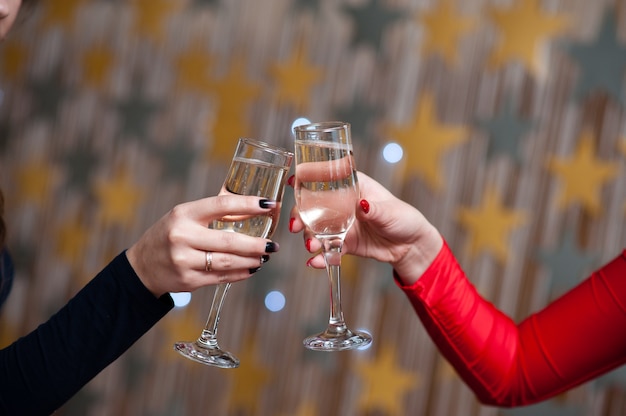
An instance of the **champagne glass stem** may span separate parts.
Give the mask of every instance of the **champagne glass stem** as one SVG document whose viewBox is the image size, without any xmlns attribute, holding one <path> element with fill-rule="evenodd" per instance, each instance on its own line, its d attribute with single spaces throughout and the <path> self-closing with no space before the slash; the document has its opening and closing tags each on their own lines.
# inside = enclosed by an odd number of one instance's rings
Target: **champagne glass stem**
<svg viewBox="0 0 626 416">
<path fill-rule="evenodd" d="M 207 348 L 214 348 L 218 347 L 217 340 L 217 332 L 220 314 L 227 293 L 232 283 L 223 283 L 216 285 L 212 303 L 205 327 L 197 341 L 198 343 Z"/>
<path fill-rule="evenodd" d="M 340 271 L 341 267 L 341 259 L 343 242 L 342 238 L 334 237 L 336 238 L 325 238 L 322 240 L 324 257 L 329 280 L 330 296 L 330 310 L 329 325 L 327 331 L 335 335 L 343 335 L 347 330 L 343 315 L 341 303 Z"/>
</svg>

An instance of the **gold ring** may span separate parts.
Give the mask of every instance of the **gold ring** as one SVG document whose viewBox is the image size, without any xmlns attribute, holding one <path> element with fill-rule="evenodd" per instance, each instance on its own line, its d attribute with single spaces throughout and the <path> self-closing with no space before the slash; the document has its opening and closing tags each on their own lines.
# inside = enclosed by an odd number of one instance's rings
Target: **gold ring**
<svg viewBox="0 0 626 416">
<path fill-rule="evenodd" d="M 211 272 L 212 270 L 212 252 L 208 251 L 207 251 L 205 257 L 206 260 L 205 265 L 205 271 L 207 272 Z"/>
</svg>

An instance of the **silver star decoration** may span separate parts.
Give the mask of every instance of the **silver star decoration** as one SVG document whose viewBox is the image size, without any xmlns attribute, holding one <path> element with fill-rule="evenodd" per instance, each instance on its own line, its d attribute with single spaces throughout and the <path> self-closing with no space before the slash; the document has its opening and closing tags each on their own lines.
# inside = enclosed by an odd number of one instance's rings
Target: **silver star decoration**
<svg viewBox="0 0 626 416">
<path fill-rule="evenodd" d="M 403 17 L 404 13 L 400 11 L 394 11 L 380 6 L 378 0 L 371 0 L 366 6 L 360 7 L 352 7 L 350 6 L 343 8 L 352 18 L 354 25 L 354 29 L 352 41 L 353 45 L 365 44 L 371 46 L 377 52 L 380 48 L 381 42 L 385 31 L 391 25 Z"/>
<path fill-rule="evenodd" d="M 314 12 L 319 11 L 320 7 L 321 0 L 295 0 L 294 4 L 293 5 L 294 9 L 298 11 L 310 11 Z"/>
<path fill-rule="evenodd" d="M 551 291 L 553 295 L 558 295 L 575 286 L 584 278 L 595 261 L 596 256 L 581 251 L 577 246 L 575 240 L 575 236 L 572 231 L 568 231 L 565 235 L 560 246 L 553 250 L 541 250 L 538 255 L 542 263 L 549 267 L 552 276 L 551 283 Z"/>
<path fill-rule="evenodd" d="M 33 111 L 35 115 L 50 120 L 55 120 L 57 116 L 60 107 L 60 103 L 69 95 L 67 90 L 63 84 L 61 67 L 57 67 L 54 71 L 50 72 L 46 77 L 39 79 L 34 79 L 30 81 L 30 87 L 33 93 L 34 110 Z"/>
<path fill-rule="evenodd" d="M 372 129 L 372 125 L 376 118 L 381 113 L 379 107 L 370 105 L 361 99 L 356 99 L 350 107 L 340 109 L 336 112 L 339 119 L 350 123 L 352 136 L 355 140 L 358 140 L 365 144 L 372 143 L 374 139 Z"/>
<path fill-rule="evenodd" d="M 68 151 L 61 156 L 61 161 L 67 172 L 67 184 L 68 188 L 74 188 L 80 191 L 88 191 L 90 187 L 90 179 L 100 160 L 98 154 L 92 150 L 88 140 L 84 138 L 78 145 L 70 147 Z"/>
<path fill-rule="evenodd" d="M 490 159 L 499 155 L 507 155 L 518 164 L 521 160 L 519 148 L 521 139 L 532 127 L 532 123 L 528 121 L 518 118 L 509 100 L 500 112 L 490 119 L 484 120 L 479 120 L 478 125 L 488 132 L 489 139 L 488 143 L 487 158 Z"/>
<path fill-rule="evenodd" d="M 141 90 L 136 85 L 126 99 L 117 103 L 117 110 L 122 119 L 121 128 L 122 134 L 128 138 L 143 142 L 147 142 L 147 127 L 153 115 L 160 109 L 161 105 L 144 97 Z"/>
<path fill-rule="evenodd" d="M 596 39 L 588 44 L 571 45 L 568 49 L 570 54 L 580 68 L 580 75 L 574 93 L 576 99 L 581 99 L 593 92 L 602 91 L 606 93 L 617 101 L 624 104 L 623 84 L 626 66 L 626 46 L 620 44 L 617 37 L 617 27 L 614 11 L 607 11 Z"/>
<path fill-rule="evenodd" d="M 154 151 L 162 162 L 162 178 L 166 180 L 183 181 L 188 178 L 190 169 L 197 156 L 197 152 L 187 144 L 188 140 L 183 136 L 178 136 L 176 139 L 164 146 L 154 148 Z"/>
</svg>

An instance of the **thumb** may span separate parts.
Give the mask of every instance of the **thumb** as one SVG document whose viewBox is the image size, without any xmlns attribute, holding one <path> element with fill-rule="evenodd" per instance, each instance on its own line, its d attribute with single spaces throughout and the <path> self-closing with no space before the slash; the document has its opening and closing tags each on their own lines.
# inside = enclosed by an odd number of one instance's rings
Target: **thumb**
<svg viewBox="0 0 626 416">
<path fill-rule="evenodd" d="M 366 199 L 362 199 L 358 201 L 358 206 L 356 212 L 356 216 L 359 221 L 364 223 L 375 222 L 377 217 L 377 212 L 379 212 L 378 208 L 375 203 L 371 203 Z"/>
</svg>

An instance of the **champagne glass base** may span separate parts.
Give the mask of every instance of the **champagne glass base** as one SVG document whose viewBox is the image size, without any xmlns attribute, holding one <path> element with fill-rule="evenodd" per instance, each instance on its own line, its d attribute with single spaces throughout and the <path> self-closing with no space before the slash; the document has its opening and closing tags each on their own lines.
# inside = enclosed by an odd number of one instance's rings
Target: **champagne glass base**
<svg viewBox="0 0 626 416">
<path fill-rule="evenodd" d="M 308 337 L 303 341 L 304 346 L 309 349 L 319 351 L 338 351 L 362 348 L 368 346 L 372 341 L 372 337 L 368 334 L 361 332 L 355 332 L 348 330 L 339 334 L 331 332 L 327 330 L 319 334 Z"/>
<path fill-rule="evenodd" d="M 206 347 L 201 345 L 197 342 L 178 342 L 174 344 L 174 349 L 185 357 L 194 361 L 207 365 L 223 368 L 235 368 L 239 367 L 239 360 L 229 352 L 221 350 L 219 347 Z"/>
</svg>

